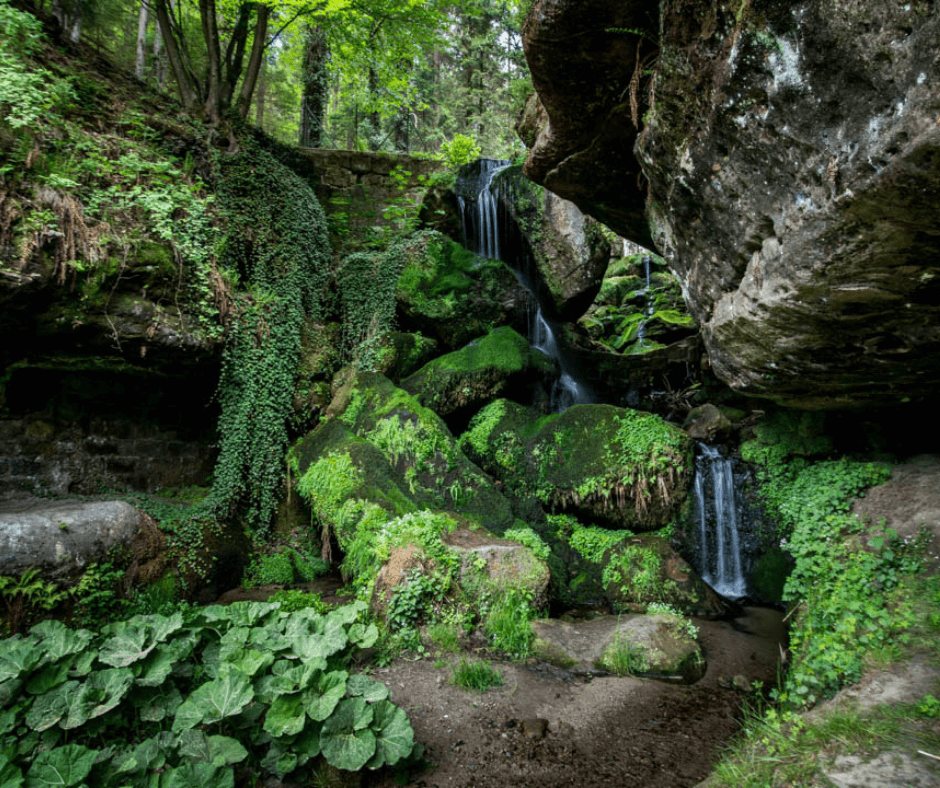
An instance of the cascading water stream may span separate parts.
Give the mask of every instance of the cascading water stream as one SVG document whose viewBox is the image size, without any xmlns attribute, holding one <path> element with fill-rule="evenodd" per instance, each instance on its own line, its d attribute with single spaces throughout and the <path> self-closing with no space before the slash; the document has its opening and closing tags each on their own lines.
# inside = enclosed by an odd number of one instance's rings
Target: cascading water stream
<svg viewBox="0 0 940 788">
<path fill-rule="evenodd" d="M 547 293 L 538 271 L 530 245 L 511 214 L 508 205 L 512 199 L 510 189 L 495 179 L 510 163 L 506 161 L 481 159 L 477 177 L 462 176 L 457 191 L 464 237 L 464 247 L 481 256 L 505 262 L 532 297 L 536 309 L 529 309 L 529 341 L 532 346 L 556 362 L 559 374 L 551 393 L 550 407 L 555 412 L 561 412 L 572 405 L 588 403 L 594 401 L 589 389 L 579 381 L 557 338 L 558 331 L 546 314 Z"/>
<path fill-rule="evenodd" d="M 697 447 L 694 483 L 695 516 L 699 542 L 698 558 L 700 575 L 714 590 L 726 598 L 739 599 L 748 595 L 748 585 L 743 566 L 740 530 L 742 508 L 736 496 L 732 459 L 723 458 L 718 449 L 699 443 Z"/>
</svg>

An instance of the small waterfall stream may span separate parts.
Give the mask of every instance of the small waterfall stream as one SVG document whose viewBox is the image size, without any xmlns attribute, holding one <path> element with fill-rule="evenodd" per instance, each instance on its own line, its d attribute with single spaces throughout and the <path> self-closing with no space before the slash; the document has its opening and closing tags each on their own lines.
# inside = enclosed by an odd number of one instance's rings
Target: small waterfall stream
<svg viewBox="0 0 940 788">
<path fill-rule="evenodd" d="M 594 402 L 593 396 L 585 384 L 581 382 L 558 340 L 558 328 L 547 314 L 548 293 L 539 273 L 530 244 L 511 214 L 512 193 L 508 183 L 500 183 L 496 176 L 510 165 L 509 161 L 482 159 L 477 162 L 477 174 L 462 174 L 458 182 L 457 191 L 465 247 L 478 255 L 505 262 L 531 296 L 535 306 L 528 311 L 529 344 L 553 360 L 560 371 L 551 391 L 550 406 L 553 412 L 561 412 L 572 405 Z"/>
<path fill-rule="evenodd" d="M 743 508 L 736 494 L 733 461 L 723 457 L 718 449 L 699 443 L 697 447 L 693 488 L 695 505 L 695 521 L 698 533 L 698 567 L 700 575 L 716 592 L 729 599 L 740 599 L 747 596 L 749 590 L 744 567 L 741 533 Z"/>
</svg>

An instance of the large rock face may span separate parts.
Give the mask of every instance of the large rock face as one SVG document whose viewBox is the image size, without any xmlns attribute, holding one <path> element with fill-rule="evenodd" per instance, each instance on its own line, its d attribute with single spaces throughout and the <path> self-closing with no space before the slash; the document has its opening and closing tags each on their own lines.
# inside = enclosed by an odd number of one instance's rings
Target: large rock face
<svg viewBox="0 0 940 788">
<path fill-rule="evenodd" d="M 677 274 L 717 375 L 739 391 L 809 408 L 888 403 L 928 394 L 938 383 L 936 356 L 940 343 L 940 254 L 936 242 L 940 196 L 940 63 L 936 56 L 940 30 L 940 9 L 935 4 L 813 0 L 797 3 L 663 0 L 657 54 L 649 64 L 653 79 L 640 94 L 640 135 L 623 128 L 625 76 L 608 65 L 631 54 L 622 39 L 640 40 L 639 34 L 581 36 L 574 63 L 597 63 L 596 89 L 592 90 L 583 68 L 560 69 L 571 40 L 556 35 L 562 22 L 577 32 L 589 19 L 593 30 L 644 28 L 621 20 L 643 14 L 643 3 L 599 0 L 541 0 L 528 16 L 525 41 L 534 82 L 547 111 L 525 170 L 552 190 L 565 172 L 564 194 L 629 238 L 644 240 L 636 230 L 636 160 L 649 184 L 646 211 L 652 238 Z M 617 176 L 626 187 L 613 209 L 606 183 Z M 610 134 L 617 130 L 634 157 L 612 149 Z M 605 127 L 587 134 L 584 117 Z M 566 145 L 550 142 L 569 129 Z"/>
</svg>

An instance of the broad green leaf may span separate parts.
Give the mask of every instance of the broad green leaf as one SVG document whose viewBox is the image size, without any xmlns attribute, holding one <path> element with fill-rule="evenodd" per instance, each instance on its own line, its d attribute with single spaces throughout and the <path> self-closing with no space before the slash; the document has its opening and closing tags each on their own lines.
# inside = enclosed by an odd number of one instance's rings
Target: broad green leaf
<svg viewBox="0 0 940 788">
<path fill-rule="evenodd" d="M 42 639 L 40 645 L 48 662 L 54 662 L 65 656 L 77 653 L 85 649 L 94 637 L 92 632 L 85 629 L 72 630 L 57 620 L 51 619 L 40 623 L 30 630 L 30 634 Z"/>
<path fill-rule="evenodd" d="M 20 769 L 9 760 L 6 755 L 0 752 L 0 788 L 21 788 L 24 778 Z"/>
<path fill-rule="evenodd" d="M 343 701 L 332 716 L 325 721 L 320 733 L 320 742 L 323 755 L 330 764 L 338 768 L 355 771 L 361 768 L 372 758 L 376 750 L 376 736 L 368 727 L 373 720 L 373 709 L 361 698 L 351 698 Z"/>
<path fill-rule="evenodd" d="M 218 735 L 209 736 L 201 731 L 189 730 L 180 735 L 179 754 L 197 761 L 204 761 L 218 766 L 239 763 L 248 756 L 248 751 L 234 738 Z"/>
<path fill-rule="evenodd" d="M 334 609 L 328 614 L 327 619 L 341 625 L 346 625 L 354 623 L 368 609 L 368 605 L 364 602 L 360 601 L 356 601 Z"/>
<path fill-rule="evenodd" d="M 89 649 L 79 653 L 70 668 L 70 674 L 73 678 L 84 676 L 91 672 L 94 663 L 98 655 L 97 649 Z"/>
<path fill-rule="evenodd" d="M 17 636 L 3 641 L 3 647 L 0 651 L 0 682 L 12 679 L 25 679 L 28 673 L 43 661 L 43 652 L 38 646 L 35 638 L 21 638 Z"/>
<path fill-rule="evenodd" d="M 257 627 L 251 630 L 250 644 L 254 647 L 266 651 L 274 653 L 282 652 L 288 650 L 292 645 L 291 641 L 284 633 L 280 627 L 272 624 L 264 627 Z"/>
<path fill-rule="evenodd" d="M 27 692 L 36 695 L 44 694 L 57 685 L 63 683 L 68 677 L 73 659 L 68 659 L 49 664 L 33 674 L 26 685 Z"/>
<path fill-rule="evenodd" d="M 175 665 L 182 659 L 187 657 L 188 653 L 181 656 L 175 643 L 160 645 L 144 659 L 134 664 L 133 669 L 136 676 L 136 683 L 141 686 L 160 686 L 172 672 Z"/>
<path fill-rule="evenodd" d="M 128 704 L 137 710 L 142 721 L 158 722 L 168 717 L 172 717 L 182 702 L 182 696 L 174 683 L 170 681 L 156 687 L 134 686 L 127 698 Z"/>
<path fill-rule="evenodd" d="M 80 681 L 71 680 L 57 686 L 48 692 L 36 698 L 26 716 L 26 725 L 34 731 L 44 731 L 59 722 L 67 713 L 71 704 L 78 695 L 81 689 Z"/>
<path fill-rule="evenodd" d="M 276 737 L 296 735 L 302 731 L 306 722 L 306 713 L 302 697 L 298 695 L 279 695 L 274 700 L 267 712 L 264 722 L 264 730 Z"/>
<path fill-rule="evenodd" d="M 320 733 L 322 729 L 322 724 L 318 722 L 308 721 L 303 732 L 295 738 L 290 749 L 298 755 L 298 764 L 303 765 L 309 760 L 319 755 L 321 751 L 320 742 Z"/>
<path fill-rule="evenodd" d="M 166 760 L 165 750 L 170 748 L 165 745 L 175 742 L 166 742 L 162 734 L 158 737 L 148 738 L 126 751 L 115 756 L 111 762 L 112 769 L 118 773 L 133 773 L 144 771 L 154 772 L 164 767 Z"/>
<path fill-rule="evenodd" d="M 90 674 L 78 693 L 70 700 L 68 718 L 60 724 L 64 730 L 73 729 L 115 708 L 127 693 L 134 680 L 133 670 L 127 668 L 111 668 Z"/>
<path fill-rule="evenodd" d="M 217 766 L 210 763 L 198 762 L 199 763 L 184 762 L 179 767 L 167 769 L 161 776 L 159 784 L 160 788 L 234 788 L 234 774 L 231 768 L 224 766 Z"/>
<path fill-rule="evenodd" d="M 263 770 L 267 772 L 272 773 L 280 777 L 284 777 L 296 768 L 298 764 L 298 759 L 297 755 L 293 750 L 292 744 L 275 740 L 271 745 L 261 764 Z"/>
<path fill-rule="evenodd" d="M 307 714 L 315 721 L 324 721 L 333 714 L 337 705 L 346 693 L 348 673 L 344 671 L 332 671 L 320 676 L 315 685 L 303 693 Z"/>
<path fill-rule="evenodd" d="M 97 751 L 75 744 L 41 752 L 34 760 L 26 776 L 25 788 L 46 788 L 50 786 L 78 786 L 90 772 L 95 762 Z"/>
<path fill-rule="evenodd" d="M 233 627 L 226 632 L 221 638 L 219 656 L 220 661 L 226 661 L 228 655 L 236 651 L 243 649 L 246 644 L 251 633 L 251 629 L 247 627 Z"/>
<path fill-rule="evenodd" d="M 376 625 L 371 623 L 367 626 L 358 622 L 351 625 L 348 630 L 348 634 L 349 642 L 364 649 L 372 647 L 378 639 L 379 635 L 379 631 Z"/>
<path fill-rule="evenodd" d="M 99 656 L 100 661 L 113 667 L 125 667 L 148 656 L 153 649 L 182 627 L 182 615 L 178 613 L 170 617 L 158 615 L 139 616 L 125 622 L 119 622 L 111 626 L 114 635 L 103 643 Z"/>
<path fill-rule="evenodd" d="M 8 705 L 14 697 L 20 694 L 24 684 L 23 679 L 10 679 L 0 683 L 0 707 L 4 707 Z"/>
<path fill-rule="evenodd" d="M 301 663 L 275 677 L 270 688 L 276 695 L 294 693 L 308 688 L 321 674 L 322 669 L 317 665 L 309 663 Z"/>
<path fill-rule="evenodd" d="M 374 757 L 369 763 L 369 768 L 377 768 L 385 764 L 393 765 L 410 754 L 414 745 L 414 732 L 411 724 L 403 709 L 386 700 L 373 704 L 373 721 L 371 727 L 376 736 L 376 752 Z"/>
<path fill-rule="evenodd" d="M 7 708 L 0 711 L 0 736 L 1 736 L 9 732 L 16 726 L 17 712 L 15 709 Z"/>
<path fill-rule="evenodd" d="M 386 685 L 375 681 L 363 674 L 356 674 L 349 677 L 347 684 L 347 691 L 352 696 L 361 696 L 368 702 L 374 702 L 384 700 L 389 697 L 389 690 Z"/>
<path fill-rule="evenodd" d="M 266 618 L 270 619 L 276 616 L 279 607 L 277 603 L 247 602 L 237 602 L 229 606 L 214 605 L 203 608 L 200 612 L 199 620 L 212 624 L 223 622 L 228 626 L 237 627 L 253 627 Z"/>
<path fill-rule="evenodd" d="M 103 663 L 113 667 L 125 667 L 147 656 L 157 645 L 150 637 L 146 627 L 127 623 L 121 631 L 104 642 L 99 653 L 99 658 Z"/>
<path fill-rule="evenodd" d="M 229 653 L 224 660 L 235 669 L 244 673 L 249 676 L 253 676 L 261 670 L 270 666 L 274 661 L 274 655 L 269 652 L 263 652 L 253 649 L 241 649 Z"/>
<path fill-rule="evenodd" d="M 224 672 L 217 678 L 197 688 L 177 710 L 172 729 L 177 732 L 193 728 L 198 725 L 216 722 L 224 718 L 238 713 L 253 699 L 254 695 L 248 676 L 235 670 L 229 670 Z"/>
<path fill-rule="evenodd" d="M 346 647 L 348 641 L 345 632 L 337 621 L 324 623 L 322 618 L 313 619 L 300 615 L 306 612 L 302 610 L 293 615 L 288 622 L 286 635 L 290 640 L 293 651 L 303 662 L 310 662 L 323 667 L 324 660 Z"/>
</svg>

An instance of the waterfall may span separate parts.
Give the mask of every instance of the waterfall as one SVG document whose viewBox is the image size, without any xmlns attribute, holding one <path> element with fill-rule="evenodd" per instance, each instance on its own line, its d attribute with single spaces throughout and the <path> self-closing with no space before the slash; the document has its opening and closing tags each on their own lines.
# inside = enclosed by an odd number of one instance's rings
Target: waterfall
<svg viewBox="0 0 940 788">
<path fill-rule="evenodd" d="M 699 544 L 698 549 L 699 574 L 716 592 L 729 599 L 740 599 L 748 594 L 748 585 L 743 568 L 741 534 L 742 505 L 737 499 L 732 459 L 723 458 L 718 449 L 699 443 L 697 448 L 694 483 L 695 519 Z"/>
<path fill-rule="evenodd" d="M 548 293 L 539 273 L 530 244 L 512 216 L 509 207 L 512 200 L 511 187 L 495 179 L 511 162 L 501 160 L 482 159 L 477 162 L 478 168 L 476 176 L 462 173 L 457 188 L 458 202 L 463 230 L 464 247 L 476 254 L 505 262 L 531 297 L 536 307 L 529 310 L 529 343 L 555 362 L 559 375 L 552 388 L 550 406 L 553 412 L 560 412 L 573 405 L 593 402 L 594 398 L 586 385 L 580 382 L 558 339 L 558 329 L 547 313 Z"/>
</svg>

